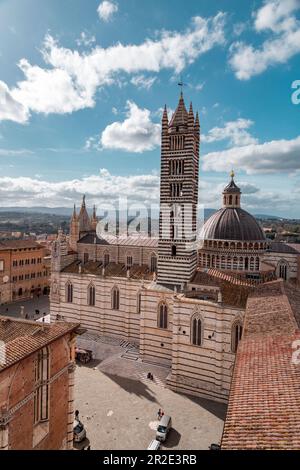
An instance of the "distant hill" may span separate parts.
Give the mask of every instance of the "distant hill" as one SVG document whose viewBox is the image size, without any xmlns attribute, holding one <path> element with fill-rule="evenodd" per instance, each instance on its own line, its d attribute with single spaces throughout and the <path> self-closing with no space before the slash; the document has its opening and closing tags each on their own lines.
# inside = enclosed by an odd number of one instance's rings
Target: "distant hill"
<svg viewBox="0 0 300 470">
<path fill-rule="evenodd" d="M 73 211 L 73 207 L 56 207 L 50 208 L 48 207 L 38 206 L 36 207 L 0 207 L 0 213 L 11 213 L 9 212 L 18 213 L 18 215 L 29 213 L 32 214 L 47 214 L 65 216 L 71 216 Z M 275 220 L 293 220 L 295 219 L 286 218 L 273 215 L 263 214 L 253 214 L 255 218 L 260 220 L 264 219 Z M 218 210 L 210 208 L 204 208 L 204 219 L 206 220 L 213 214 Z M 154 214 L 154 218 L 156 218 L 158 214 Z M 90 207 L 89 211 L 90 213 L 92 209 Z M 201 211 L 198 212 L 201 214 Z"/>
<path fill-rule="evenodd" d="M 53 208 L 38 206 L 36 207 L 0 207 L 0 212 L 3 212 L 10 213 L 8 212 L 27 213 L 52 214 L 57 215 L 65 215 L 69 216 L 72 214 L 73 208 L 61 207 L 55 207 Z"/>
<path fill-rule="evenodd" d="M 262 219 L 277 220 L 283 220 L 284 218 L 272 215 L 260 214 L 254 214 L 254 217 L 258 219 Z M 286 219 L 284 220 L 288 220 L 290 219 Z"/>
</svg>

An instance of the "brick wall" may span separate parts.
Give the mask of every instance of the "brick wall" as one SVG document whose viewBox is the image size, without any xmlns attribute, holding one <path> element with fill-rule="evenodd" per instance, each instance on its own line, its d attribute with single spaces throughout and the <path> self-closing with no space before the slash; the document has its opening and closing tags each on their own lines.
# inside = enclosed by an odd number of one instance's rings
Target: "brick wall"
<svg viewBox="0 0 300 470">
<path fill-rule="evenodd" d="M 6 433 L 8 430 L 8 449 L 32 449 L 34 445 L 34 434 L 38 431 L 34 422 L 34 400 L 33 393 L 35 385 L 34 370 L 37 353 L 35 353 L 9 368 L 3 370 L 0 374 L 0 420 L 7 422 L 6 427 Z M 49 345 L 50 358 L 49 413 L 49 421 L 42 425 L 47 429 L 46 435 L 34 448 L 39 449 L 57 449 L 66 448 L 68 437 L 68 406 L 70 390 L 70 377 L 72 367 L 70 345 L 69 346 L 70 335 L 66 335 Z M 2 434 L 5 430 L 2 426 Z"/>
</svg>

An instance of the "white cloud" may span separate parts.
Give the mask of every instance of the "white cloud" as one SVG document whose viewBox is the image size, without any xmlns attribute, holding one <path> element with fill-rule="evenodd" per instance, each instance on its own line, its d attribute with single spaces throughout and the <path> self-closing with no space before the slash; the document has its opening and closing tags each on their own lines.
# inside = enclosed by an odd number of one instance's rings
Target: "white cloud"
<svg viewBox="0 0 300 470">
<path fill-rule="evenodd" d="M 159 174 L 130 175 L 124 176 L 112 175 L 107 169 L 101 169 L 98 174 L 84 177 L 80 179 L 75 179 L 56 182 L 45 180 L 42 175 L 37 175 L 33 178 L 23 177 L 0 177 L 0 196 L 2 203 L 2 207 L 35 207 L 39 206 L 50 207 L 64 206 L 72 207 L 74 203 L 80 204 L 83 194 L 86 194 L 88 206 L 97 205 L 100 212 L 102 204 L 113 204 L 121 198 L 127 198 L 129 203 L 146 204 L 159 204 Z M 282 213 L 286 215 L 292 214 L 299 218 L 299 190 L 294 188 L 284 192 L 280 190 L 272 191 L 262 191 L 252 183 L 236 181 L 243 191 L 242 206 L 246 209 L 261 213 L 266 211 Z M 199 201 L 207 207 L 219 208 L 222 204 L 222 190 L 228 181 L 223 181 L 211 179 L 203 180 L 203 177 L 200 181 Z"/>
<path fill-rule="evenodd" d="M 97 11 L 99 15 L 100 19 L 101 19 L 106 22 L 112 19 L 113 15 L 118 11 L 118 4 L 114 2 L 106 0 L 103 0 L 98 7 Z"/>
<path fill-rule="evenodd" d="M 279 171 L 286 172 L 292 172 L 300 169 L 300 135 L 296 138 L 291 140 L 276 140 L 259 144 L 253 144 L 241 147 L 234 147 L 224 151 L 207 153 L 203 158 L 203 169 L 209 171 L 223 171 L 227 172 L 234 168 L 245 171 L 249 174 L 256 173 L 278 173 Z"/>
<path fill-rule="evenodd" d="M 229 140 L 230 145 L 241 146 L 248 145 L 257 143 L 257 139 L 251 136 L 251 134 L 246 130 L 253 125 L 253 121 L 246 119 L 239 118 L 235 121 L 230 121 L 225 123 L 224 127 L 215 127 L 210 130 L 207 135 L 202 135 L 201 139 L 203 142 L 210 143 L 225 140 Z"/>
<path fill-rule="evenodd" d="M 295 18 L 290 14 L 299 8 L 299 0 L 271 0 L 265 2 L 264 6 L 259 9 L 255 15 L 255 19 L 254 26 L 257 31 L 261 31 L 269 29 L 275 32 L 280 32 L 283 30 L 289 30 L 294 24 Z"/>
<path fill-rule="evenodd" d="M 64 70 L 60 68 L 50 69 L 44 69 L 38 66 L 32 66 L 26 59 L 22 59 L 19 63 L 20 68 L 24 74 L 26 79 L 17 83 L 17 87 L 11 90 L 12 97 L 19 102 L 32 111 L 39 112 L 47 114 L 52 113 L 58 113 L 60 114 L 67 113 L 87 107 L 93 106 L 94 102 L 93 98 L 84 87 L 82 87 Z"/>
<path fill-rule="evenodd" d="M 57 182 L 47 181 L 38 176 L 34 178 L 22 177 L 15 178 L 9 177 L 0 177 L 0 196 L 3 206 L 53 206 L 70 206 L 75 202 L 81 201 L 82 194 L 86 194 L 88 200 L 90 204 L 97 203 L 114 202 L 120 197 L 127 197 L 130 201 L 145 202 L 157 202 L 159 193 L 159 176 L 153 174 L 120 176 L 110 174 L 106 169 L 101 169 L 98 175 L 91 175 L 83 178 Z"/>
<path fill-rule="evenodd" d="M 115 122 L 107 126 L 102 133 L 100 142 L 101 141 L 102 148 L 126 150 L 124 151 L 139 153 L 147 150 L 151 150 L 160 144 L 160 135 L 161 131 L 160 124 L 156 124 L 152 122 L 150 112 L 148 109 L 141 109 L 133 101 L 127 101 L 127 110 L 126 119 L 122 122 Z"/>
<path fill-rule="evenodd" d="M 0 81 L 0 120 L 9 120 L 14 121 L 18 123 L 24 123 L 28 120 L 29 114 L 28 108 L 26 107 L 20 102 L 14 98 L 11 92 L 7 86 L 3 81 Z"/>
<path fill-rule="evenodd" d="M 0 157 L 14 157 L 28 155 L 33 155 L 34 153 L 34 152 L 28 149 L 10 149 L 0 148 Z"/>
<path fill-rule="evenodd" d="M 121 74 L 140 74 L 144 72 L 156 73 L 163 69 L 173 69 L 177 74 L 185 67 L 195 61 L 198 57 L 216 46 L 224 43 L 224 32 L 225 14 L 219 12 L 215 17 L 206 19 L 198 16 L 193 18 L 191 26 L 183 33 L 166 31 L 162 31 L 155 40 L 147 39 L 139 45 L 125 45 L 118 43 L 107 48 L 97 46 L 90 50 L 83 53 L 62 47 L 48 34 L 45 38 L 42 50 L 43 58 L 47 66 L 46 68 L 31 64 L 24 58 L 20 60 L 19 66 L 25 76 L 24 80 L 18 82 L 12 90 L 6 89 L 6 93 L 15 101 L 25 108 L 25 117 L 31 111 L 46 113 L 67 113 L 95 106 L 95 94 L 99 88 L 119 82 Z"/>
<path fill-rule="evenodd" d="M 137 75 L 133 77 L 132 76 L 131 83 L 134 85 L 138 88 L 141 89 L 145 89 L 149 90 L 157 79 L 156 77 L 147 77 L 144 75 Z"/>
<path fill-rule="evenodd" d="M 292 57 L 300 52 L 300 22 L 293 13 L 300 8 L 300 4 L 299 0 L 269 0 L 265 5 L 254 14 L 255 19 L 254 26 L 257 32 L 267 32 L 271 33 L 271 37 L 265 40 L 260 47 L 256 48 L 252 45 L 246 44 L 242 42 L 237 42 L 231 45 L 229 62 L 237 78 L 241 80 L 248 80 L 253 76 L 261 73 L 271 66 L 285 63 Z"/>
<path fill-rule="evenodd" d="M 81 37 L 76 40 L 76 44 L 79 46 L 86 46 L 86 47 L 90 46 L 96 42 L 96 39 L 94 35 L 91 35 L 87 32 L 83 32 L 85 31 L 81 32 L 80 36 Z"/>
</svg>

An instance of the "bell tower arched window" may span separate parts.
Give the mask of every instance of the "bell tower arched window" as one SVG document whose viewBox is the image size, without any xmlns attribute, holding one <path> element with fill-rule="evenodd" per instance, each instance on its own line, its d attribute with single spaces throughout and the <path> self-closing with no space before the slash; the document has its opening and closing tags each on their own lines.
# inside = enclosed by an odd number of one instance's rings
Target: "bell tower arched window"
<svg viewBox="0 0 300 470">
<path fill-rule="evenodd" d="M 232 352 L 235 353 L 237 352 L 238 345 L 240 340 L 241 340 L 243 328 L 242 323 L 239 321 L 238 321 L 234 323 L 232 327 L 231 346 Z"/>
<path fill-rule="evenodd" d="M 117 287 L 114 287 L 112 290 L 112 309 L 115 310 L 119 310 L 119 301 L 120 297 L 119 290 Z"/>
<path fill-rule="evenodd" d="M 278 276 L 284 280 L 287 280 L 288 278 L 288 265 L 286 261 L 285 260 L 281 260 L 278 264 Z"/>
<path fill-rule="evenodd" d="M 88 305 L 91 306 L 95 306 L 95 289 L 94 285 L 90 285 L 88 289 Z"/>
<path fill-rule="evenodd" d="M 162 329 L 167 329 L 168 325 L 168 308 L 166 303 L 162 303 L 159 305 L 158 318 L 158 327 Z"/>
<path fill-rule="evenodd" d="M 71 303 L 73 302 L 73 286 L 71 282 L 68 282 L 66 285 L 66 302 Z"/>
<path fill-rule="evenodd" d="M 150 268 L 151 272 L 156 272 L 157 270 L 157 258 L 155 254 L 152 254 L 151 257 L 151 261 L 150 265 L 151 264 Z"/>
<path fill-rule="evenodd" d="M 105 252 L 104 255 L 104 261 L 103 259 L 104 263 L 104 267 L 105 267 L 109 264 L 110 260 L 110 257 L 108 252 Z"/>
<path fill-rule="evenodd" d="M 202 342 L 203 327 L 202 320 L 199 314 L 197 314 L 192 317 L 191 324 L 191 342 L 192 344 L 197 346 L 201 346 Z"/>
<path fill-rule="evenodd" d="M 137 297 L 137 313 L 140 314 L 141 312 L 141 300 L 142 296 L 141 292 L 138 292 Z"/>
</svg>

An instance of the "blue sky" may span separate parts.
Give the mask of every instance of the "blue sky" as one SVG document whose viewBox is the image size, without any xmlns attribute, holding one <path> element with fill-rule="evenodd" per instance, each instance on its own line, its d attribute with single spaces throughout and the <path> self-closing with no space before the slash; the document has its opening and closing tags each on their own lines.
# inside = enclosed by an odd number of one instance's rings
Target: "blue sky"
<svg viewBox="0 0 300 470">
<path fill-rule="evenodd" d="M 161 109 L 166 103 L 170 112 L 176 108 L 179 94 L 178 81 L 183 76 L 186 106 L 192 99 L 194 110 L 199 110 L 201 125 L 200 203 L 217 209 L 221 203 L 220 193 L 233 166 L 243 193 L 243 206 L 252 213 L 267 213 L 300 218 L 299 198 L 300 194 L 300 104 L 292 103 L 292 83 L 300 79 L 300 0 L 232 1 L 122 0 L 117 1 L 49 0 L 0 0 L 0 194 L 2 206 L 70 206 L 86 192 L 88 204 L 96 203 L 98 207 L 120 195 L 139 202 L 157 202 L 159 193 L 160 149 L 159 144 Z"/>
</svg>

